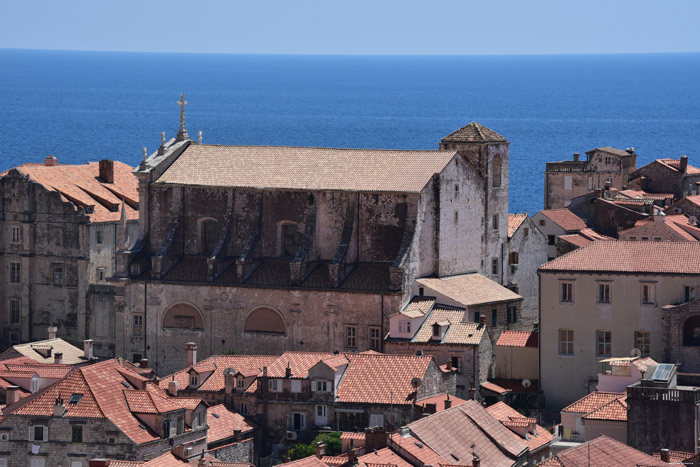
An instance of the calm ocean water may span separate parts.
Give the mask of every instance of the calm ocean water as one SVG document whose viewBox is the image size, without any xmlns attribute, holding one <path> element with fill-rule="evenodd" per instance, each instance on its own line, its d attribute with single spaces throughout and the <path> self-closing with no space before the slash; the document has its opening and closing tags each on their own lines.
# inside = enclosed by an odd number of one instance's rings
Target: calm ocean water
<svg viewBox="0 0 700 467">
<path fill-rule="evenodd" d="M 437 147 L 440 138 L 474 119 L 507 137 L 511 141 L 510 212 L 537 212 L 543 205 L 543 172 L 546 161 L 572 158 L 571 154 L 606 145 L 637 149 L 639 166 L 659 157 L 690 156 L 690 163 L 700 166 L 700 54 L 549 56 L 269 56 L 73 52 L 0 50 L 0 171 L 26 161 L 39 162 L 52 153 L 65 163 L 79 163 L 109 157 L 134 165 L 141 160 L 142 147 L 156 150 L 163 130 L 169 138 L 177 132 L 179 117 L 176 101 L 183 91 L 187 100 L 187 128 L 192 138 L 201 130 L 207 143 L 424 149 Z"/>
</svg>

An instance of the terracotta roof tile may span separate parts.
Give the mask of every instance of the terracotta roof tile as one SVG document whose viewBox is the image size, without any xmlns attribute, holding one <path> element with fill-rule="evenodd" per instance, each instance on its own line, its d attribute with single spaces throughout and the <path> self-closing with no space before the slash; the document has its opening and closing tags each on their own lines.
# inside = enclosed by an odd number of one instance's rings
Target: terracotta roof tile
<svg viewBox="0 0 700 467">
<path fill-rule="evenodd" d="M 530 433 L 530 439 L 526 440 L 516 433 L 511 432 L 518 440 L 527 444 L 531 452 L 535 451 L 545 445 L 553 441 L 554 437 L 550 432 L 536 423 L 536 419 L 526 418 L 516 410 L 512 408 L 503 402 L 498 402 L 486 408 L 487 412 L 507 426 L 507 424 L 514 424 L 525 427 L 530 426 L 531 423 L 536 425 L 536 431 L 537 435 Z"/>
<path fill-rule="evenodd" d="M 297 147 L 225 146 L 190 144 L 184 151 L 160 177 L 155 183 L 164 184 L 238 187 L 265 189 L 322 190 L 386 192 L 420 192 L 435 173 L 439 173 L 455 156 L 455 151 L 425 151 Z"/>
<path fill-rule="evenodd" d="M 553 272 L 558 271 L 579 272 L 647 273 L 666 274 L 700 274 L 700 242 L 654 242 L 622 241 L 596 241 L 546 263 L 538 269 L 542 272 Z"/>
<path fill-rule="evenodd" d="M 307 378 L 309 369 L 316 365 L 319 361 L 333 358 L 337 356 L 336 354 L 319 352 L 298 352 L 288 351 L 276 359 L 275 362 L 268 367 L 268 376 L 272 378 L 281 378 L 285 377 L 286 369 L 289 364 L 293 378 Z"/>
<path fill-rule="evenodd" d="M 514 300 L 522 300 L 521 296 L 480 274 L 472 273 L 474 274 L 468 274 L 435 278 L 425 278 L 417 279 L 416 282 L 440 295 L 447 297 L 465 307 L 481 304 L 495 303 Z"/>
<path fill-rule="evenodd" d="M 13 350 L 18 353 L 32 359 L 36 362 L 54 364 L 54 354 L 61 351 L 63 364 L 70 365 L 84 364 L 88 361 L 84 357 L 84 350 L 74 346 L 60 338 L 56 338 L 15 345 L 0 355 L 0 360 L 4 360 L 8 358 L 14 358 Z M 37 350 L 45 348 L 51 348 L 51 354 L 41 353 Z"/>
<path fill-rule="evenodd" d="M 340 438 L 342 440 L 365 440 L 365 433 L 363 432 L 342 432 Z"/>
<path fill-rule="evenodd" d="M 504 142 L 508 141 L 504 137 L 492 130 L 476 122 L 472 122 L 455 131 L 442 139 L 442 142 L 454 142 L 458 143 L 471 142 L 479 143 L 490 142 Z"/>
<path fill-rule="evenodd" d="M 406 306 L 400 313 L 404 315 L 412 318 L 425 316 L 432 309 L 436 302 L 435 297 L 428 297 L 414 296 L 411 300 Z"/>
<path fill-rule="evenodd" d="M 627 410 L 626 397 L 619 397 L 621 398 L 616 398 L 583 416 L 583 419 L 590 420 L 621 421 L 627 422 Z"/>
<path fill-rule="evenodd" d="M 138 180 L 132 173 L 133 168 L 119 161 L 114 161 L 114 183 L 105 183 L 99 179 L 99 162 L 92 162 L 82 165 L 65 165 L 47 166 L 43 164 L 25 164 L 14 168 L 19 172 L 45 187 L 48 191 L 58 191 L 65 199 L 83 207 L 94 206 L 93 213 L 86 212 L 92 222 L 116 222 L 120 220 L 122 199 L 125 199 L 127 220 L 138 220 L 138 211 L 134 209 L 138 202 Z"/>
<path fill-rule="evenodd" d="M 349 459 L 347 455 L 340 455 L 338 456 L 322 456 L 321 461 L 325 464 L 329 466 L 340 466 L 348 462 Z"/>
<path fill-rule="evenodd" d="M 294 461 L 286 463 L 278 464 L 279 466 L 292 467 L 327 467 L 329 466 L 314 455 L 308 457 Z"/>
<path fill-rule="evenodd" d="M 494 383 L 487 381 L 485 382 L 481 382 L 480 385 L 481 388 L 494 392 L 497 394 L 504 394 L 508 392 L 511 392 L 511 389 L 504 388 Z"/>
<path fill-rule="evenodd" d="M 519 214 L 509 214 L 508 219 L 508 238 L 511 238 L 520 226 L 528 217 L 527 213 L 523 213 Z"/>
<path fill-rule="evenodd" d="M 618 393 L 594 391 L 566 407 L 561 410 L 563 412 L 582 413 L 587 414 L 594 410 L 598 409 L 603 406 L 616 399 L 625 397 L 625 393 Z"/>
<path fill-rule="evenodd" d="M 666 466 L 667 464 L 644 453 L 606 436 L 602 435 L 597 438 L 561 452 L 538 466 L 577 467 L 584 465 L 599 466 L 634 467 L 639 465 L 659 467 Z"/>
<path fill-rule="evenodd" d="M 680 159 L 674 159 L 666 158 L 664 159 L 658 159 L 655 161 L 676 171 L 680 171 Z M 700 169 L 696 167 L 692 166 L 688 164 L 687 167 L 686 173 L 691 174 L 700 174 Z"/>
<path fill-rule="evenodd" d="M 466 402 L 466 400 L 457 397 L 453 395 L 443 394 L 437 395 L 422 399 L 416 402 L 416 406 L 425 407 L 429 404 L 435 404 L 436 408 L 436 412 L 445 410 L 445 402 L 448 398 L 451 402 L 451 407 L 455 407 L 462 404 Z"/>
<path fill-rule="evenodd" d="M 525 347 L 538 348 L 538 331 L 515 331 L 507 330 L 502 332 L 496 344 L 497 346 L 520 347 Z"/>
<path fill-rule="evenodd" d="M 421 442 L 416 438 L 412 436 L 404 436 L 398 433 L 390 434 L 390 439 L 389 446 L 396 450 L 404 451 L 411 456 L 424 465 L 429 465 L 438 466 L 449 462 L 433 450 L 428 446 Z"/>
<path fill-rule="evenodd" d="M 400 467 L 412 467 L 410 463 L 407 462 L 389 448 L 383 448 L 359 457 L 358 458 L 358 465 L 370 467 L 381 465 Z"/>
<path fill-rule="evenodd" d="M 528 393 L 537 394 L 539 390 L 538 387 L 538 380 L 534 379 L 530 380 L 529 379 L 530 383 L 529 387 L 524 387 L 522 383 L 525 380 L 517 379 L 511 379 L 495 378 L 488 381 L 488 383 L 492 384 L 499 387 L 507 392 L 522 393 Z"/>
<path fill-rule="evenodd" d="M 427 318 L 423 322 L 413 338 L 411 342 L 438 342 L 444 344 L 452 344 L 479 345 L 483 338 L 486 327 L 473 322 L 466 322 L 462 321 L 465 314 L 464 310 L 453 309 L 449 308 L 435 307 Z M 441 341 L 433 340 L 433 324 L 443 322 L 448 322 L 448 327 Z"/>
<path fill-rule="evenodd" d="M 470 462 L 474 453 L 480 457 L 483 465 L 494 466 L 511 466 L 515 460 L 528 449 L 527 445 L 513 437 L 511 431 L 505 427 L 485 410 L 480 404 L 472 400 L 468 400 L 463 404 L 429 416 L 411 423 L 408 427 L 413 435 L 428 446 L 445 459 L 454 459 L 460 462 Z"/>
<path fill-rule="evenodd" d="M 567 232 L 572 233 L 587 228 L 587 226 L 584 221 L 568 209 L 554 209 L 550 210 L 543 210 L 539 212 Z"/>
<path fill-rule="evenodd" d="M 243 416 L 226 408 L 223 404 L 207 407 L 207 424 L 209 427 L 207 434 L 207 442 L 211 443 L 232 437 L 235 430 L 239 430 L 243 433 L 253 430 L 253 426 L 249 424 Z"/>
<path fill-rule="evenodd" d="M 416 390 L 411 386 L 411 379 L 416 378 L 423 379 L 432 360 L 432 357 L 420 357 L 408 355 L 388 355 L 348 354 L 347 356 L 350 361 L 336 392 L 336 401 L 340 403 L 364 403 L 410 405 L 415 397 Z"/>
<path fill-rule="evenodd" d="M 696 462 L 700 460 L 700 454 L 690 453 L 692 452 L 673 451 L 669 451 L 670 461 L 672 463 L 676 463 L 682 465 L 681 463 L 693 460 Z M 660 460 L 661 456 L 660 452 L 653 453 L 653 457 Z M 687 465 L 693 465 L 692 463 Z"/>
<path fill-rule="evenodd" d="M 628 157 L 632 155 L 634 155 L 624 150 L 623 150 L 611 147 L 600 147 L 592 150 L 586 151 L 586 154 L 592 153 L 596 151 L 606 152 L 615 155 L 622 157 Z"/>
</svg>

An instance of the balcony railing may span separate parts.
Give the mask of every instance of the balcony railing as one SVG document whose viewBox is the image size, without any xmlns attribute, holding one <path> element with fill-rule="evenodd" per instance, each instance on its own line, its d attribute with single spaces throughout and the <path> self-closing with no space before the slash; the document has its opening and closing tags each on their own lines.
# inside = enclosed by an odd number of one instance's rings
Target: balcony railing
<svg viewBox="0 0 700 467">
<path fill-rule="evenodd" d="M 700 389 L 689 390 L 648 387 L 632 386 L 627 388 L 627 396 L 628 400 L 642 400 L 696 404 L 700 403 Z"/>
</svg>

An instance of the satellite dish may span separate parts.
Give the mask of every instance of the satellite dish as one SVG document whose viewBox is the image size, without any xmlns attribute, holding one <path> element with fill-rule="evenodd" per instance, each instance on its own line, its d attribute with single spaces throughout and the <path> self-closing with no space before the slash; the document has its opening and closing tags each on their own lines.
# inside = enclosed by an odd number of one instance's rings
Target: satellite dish
<svg viewBox="0 0 700 467">
<path fill-rule="evenodd" d="M 697 217 L 695 216 L 689 216 L 688 221 L 688 223 L 692 225 L 696 225 L 697 223 Z"/>
<path fill-rule="evenodd" d="M 640 349 L 638 348 L 633 348 L 630 353 L 630 356 L 633 357 L 640 357 L 642 353 Z"/>
<path fill-rule="evenodd" d="M 525 388 L 529 388 L 532 384 L 531 380 L 527 379 L 523 379 L 521 382 L 522 386 Z"/>
<path fill-rule="evenodd" d="M 413 377 L 411 381 L 411 386 L 416 389 L 421 385 L 421 379 L 417 377 Z"/>
</svg>

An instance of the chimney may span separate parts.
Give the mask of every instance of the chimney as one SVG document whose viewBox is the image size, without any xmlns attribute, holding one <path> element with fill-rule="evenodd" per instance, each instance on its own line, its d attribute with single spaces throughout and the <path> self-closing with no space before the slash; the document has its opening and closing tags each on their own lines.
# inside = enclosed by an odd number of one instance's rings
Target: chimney
<svg viewBox="0 0 700 467">
<path fill-rule="evenodd" d="M 451 358 L 448 358 L 446 364 L 446 370 L 451 371 L 452 369 L 452 362 Z"/>
<path fill-rule="evenodd" d="M 53 326 L 48 328 L 48 339 L 53 340 L 51 339 L 56 339 L 57 335 L 57 327 Z"/>
<path fill-rule="evenodd" d="M 573 161 L 578 162 L 580 161 L 580 153 L 574 153 L 573 156 Z"/>
<path fill-rule="evenodd" d="M 472 467 L 480 467 L 480 458 L 477 454 L 473 453 Z"/>
<path fill-rule="evenodd" d="M 109 467 L 111 460 L 107 459 L 99 458 L 97 459 L 91 459 L 89 462 L 89 467 Z"/>
<path fill-rule="evenodd" d="M 91 339 L 86 339 L 88 340 L 84 340 L 84 358 L 87 360 L 92 360 L 93 358 L 93 340 Z"/>
<path fill-rule="evenodd" d="M 6 405 L 10 405 L 20 400 L 20 394 L 19 390 L 20 390 L 19 386 L 14 385 L 6 386 Z"/>
<path fill-rule="evenodd" d="M 167 393 L 172 396 L 176 397 L 178 393 L 178 382 L 173 379 L 168 383 Z"/>
<path fill-rule="evenodd" d="M 45 158 L 44 165 L 47 166 L 55 166 L 59 165 L 58 160 L 55 156 L 51 155 L 49 155 Z"/>
<path fill-rule="evenodd" d="M 139 361 L 139 367 L 144 369 L 148 368 L 148 359 L 144 358 Z"/>
<path fill-rule="evenodd" d="M 105 183 L 114 183 L 114 162 L 109 159 L 104 159 L 99 161 L 99 178 Z"/>
<path fill-rule="evenodd" d="M 377 428 L 371 429 L 369 428 L 365 430 L 365 446 L 364 444 L 365 453 L 375 450 L 377 451 L 387 447 L 388 443 L 388 435 L 386 431 L 382 428 Z"/>
<path fill-rule="evenodd" d="M 353 448 L 347 453 L 348 457 L 348 461 L 350 465 L 354 465 L 357 464 L 357 457 L 359 449 L 360 448 Z"/>
<path fill-rule="evenodd" d="M 485 325 L 486 321 L 486 316 L 483 314 L 481 314 L 479 318 L 479 325 L 480 327 Z"/>
<path fill-rule="evenodd" d="M 58 417 L 63 417 L 66 411 L 66 408 L 63 402 L 63 400 L 60 396 L 59 392 L 59 396 L 56 398 L 55 403 L 53 410 L 53 416 Z"/>
<path fill-rule="evenodd" d="M 318 459 L 320 459 L 325 455 L 326 445 L 326 444 L 322 442 L 318 442 L 317 444 L 316 442 L 315 454 Z"/>
<path fill-rule="evenodd" d="M 688 163 L 688 159 L 687 155 L 684 155 L 680 157 L 680 170 L 681 172 L 686 173 L 687 171 Z"/>
<path fill-rule="evenodd" d="M 444 402 L 444 409 L 446 410 L 452 407 L 452 402 L 448 394 Z"/>
<path fill-rule="evenodd" d="M 290 362 L 288 360 L 288 364 L 285 370 L 285 378 L 291 378 L 292 376 L 292 371 L 290 366 Z"/>
<path fill-rule="evenodd" d="M 660 460 L 663 462 L 669 463 L 670 461 L 670 453 L 669 449 L 665 448 L 660 450 Z"/>
<path fill-rule="evenodd" d="M 54 363 L 57 364 L 61 364 L 63 363 L 62 358 L 62 352 L 55 352 L 54 355 Z"/>
<path fill-rule="evenodd" d="M 233 440 L 234 442 L 238 442 L 240 438 L 242 431 L 241 429 L 234 429 L 233 432 L 234 439 Z"/>
<path fill-rule="evenodd" d="M 476 388 L 473 387 L 468 390 L 469 394 L 469 399 L 470 399 L 474 400 L 475 398 Z"/>
<path fill-rule="evenodd" d="M 628 149 L 627 147 L 625 151 L 629 154 L 634 154 L 635 150 L 633 147 L 629 147 Z"/>
<path fill-rule="evenodd" d="M 197 362 L 197 344 L 193 342 L 189 342 L 185 344 L 186 356 L 186 367 L 194 366 Z"/>
</svg>

